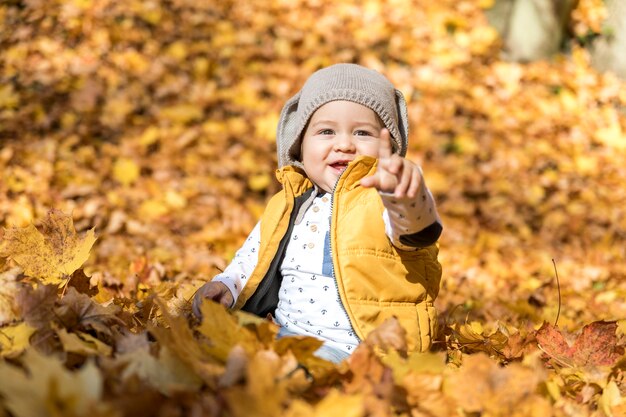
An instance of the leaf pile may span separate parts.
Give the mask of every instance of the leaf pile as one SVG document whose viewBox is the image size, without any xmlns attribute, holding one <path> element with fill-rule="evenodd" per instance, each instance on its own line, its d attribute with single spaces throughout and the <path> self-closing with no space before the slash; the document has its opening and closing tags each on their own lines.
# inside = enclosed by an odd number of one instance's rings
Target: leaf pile
<svg viewBox="0 0 626 417">
<path fill-rule="evenodd" d="M 101 0 L 11 0 L 0 4 L 0 226 L 0 326 L 2 407 L 15 415 L 186 415 L 190 414 L 355 415 L 619 415 L 624 412 L 624 320 L 626 316 L 626 186 L 626 86 L 622 80 L 593 70 L 586 49 L 572 44 L 570 55 L 524 65 L 500 60 L 500 41 L 482 13 L 494 3 L 482 0 L 453 1 L 397 0 L 392 1 L 262 0 L 256 2 L 165 0 L 137 1 Z M 276 191 L 274 132 L 282 104 L 318 67 L 347 60 L 383 71 L 407 97 L 411 127 L 409 156 L 422 164 L 445 224 L 440 256 L 445 280 L 437 303 L 442 315 L 437 353 L 405 357 L 401 343 L 381 348 L 389 353 L 381 360 L 374 346 L 402 339 L 400 329 L 382 329 L 347 363 L 337 368 L 313 359 L 314 340 L 274 342 L 275 329 L 267 322 L 205 306 L 221 319 L 199 326 L 189 319 L 189 301 L 201 282 L 223 269 L 258 218 L 267 198 Z M 572 16 L 572 32 L 579 36 L 602 32 L 603 4 L 598 0 L 580 0 Z M 552 326 L 559 308 L 553 258 L 556 262 L 562 299 L 559 329 Z"/>
<path fill-rule="evenodd" d="M 504 326 L 489 332 L 476 323 L 457 324 L 444 339 L 447 352 L 407 353 L 405 332 L 393 318 L 372 332 L 349 358 L 337 366 L 312 355 L 322 342 L 306 337 L 275 338 L 279 328 L 271 321 L 241 312 L 228 312 L 220 303 L 205 302 L 202 306 L 204 321 L 200 324 L 191 316 L 189 298 L 182 295 L 182 304 L 168 304 L 181 296 L 173 286 L 159 294 L 154 291 L 142 299 L 111 297 L 107 289 L 91 285 L 88 277 L 79 269 L 69 275 L 62 288 L 41 281 L 49 276 L 47 271 L 24 274 L 19 271 L 38 258 L 20 258 L 21 251 L 5 251 L 19 266 L 1 276 L 3 280 L 17 284 L 7 299 L 16 301 L 14 322 L 0 328 L 0 405 L 11 415 L 21 417 L 50 415 L 95 416 L 155 415 L 310 416 L 334 415 L 373 416 L 485 415 L 490 416 L 556 416 L 585 415 L 594 409 L 596 415 L 612 415 L 626 411 L 621 394 L 626 368 L 624 322 L 598 322 L 587 325 L 570 347 L 567 334 L 546 322 L 539 330 L 515 331 Z M 55 253 L 80 254 L 90 242 L 74 245 L 78 238 L 72 229 L 67 241 L 48 239 L 67 229 L 71 217 L 51 211 L 40 234 Z M 20 241 L 20 230 L 12 230 L 6 246 Z"/>
</svg>

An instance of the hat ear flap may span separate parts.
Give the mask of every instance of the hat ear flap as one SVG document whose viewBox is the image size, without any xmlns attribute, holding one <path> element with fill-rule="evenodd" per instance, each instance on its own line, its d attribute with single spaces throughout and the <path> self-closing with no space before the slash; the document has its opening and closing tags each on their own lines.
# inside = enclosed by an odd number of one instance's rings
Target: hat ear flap
<svg viewBox="0 0 626 417">
<path fill-rule="evenodd" d="M 398 116 L 398 129 L 400 138 L 398 138 L 398 152 L 400 156 L 405 156 L 407 152 L 409 128 L 407 104 L 401 91 L 395 88 L 396 103 Z"/>
<path fill-rule="evenodd" d="M 296 132 L 298 128 L 298 108 L 301 92 L 299 92 L 286 102 L 281 112 L 279 122 L 277 128 L 277 144 L 278 164 L 279 168 L 287 165 L 291 165 L 295 162 L 290 154 L 293 147 L 298 138 L 296 136 Z M 299 147 L 296 151 L 299 152 Z"/>
</svg>

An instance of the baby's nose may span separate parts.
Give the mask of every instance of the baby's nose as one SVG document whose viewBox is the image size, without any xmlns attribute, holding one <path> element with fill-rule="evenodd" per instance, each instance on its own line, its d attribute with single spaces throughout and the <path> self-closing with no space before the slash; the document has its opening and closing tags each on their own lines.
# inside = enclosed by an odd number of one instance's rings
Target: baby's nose
<svg viewBox="0 0 626 417">
<path fill-rule="evenodd" d="M 354 140 L 352 135 L 344 134 L 339 134 L 341 135 L 336 135 L 334 144 L 335 150 L 340 150 L 344 152 L 354 150 L 355 148 Z"/>
</svg>

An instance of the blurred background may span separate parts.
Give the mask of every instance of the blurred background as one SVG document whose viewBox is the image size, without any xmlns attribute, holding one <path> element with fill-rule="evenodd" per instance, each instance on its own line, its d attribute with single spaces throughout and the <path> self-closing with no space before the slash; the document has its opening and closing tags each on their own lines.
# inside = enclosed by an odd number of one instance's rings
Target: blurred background
<svg viewBox="0 0 626 417">
<path fill-rule="evenodd" d="M 406 95 L 410 116 L 410 158 L 422 164 L 427 182 L 436 198 L 445 225 L 439 248 L 445 275 L 438 304 L 445 320 L 459 317 L 531 325 L 554 320 L 559 306 L 554 259 L 561 283 L 562 301 L 560 325 L 573 330 L 592 320 L 626 318 L 626 167 L 626 3 L 618 0 L 440 0 L 339 1 L 315 0 L 196 1 L 192 0 L 4 0 L 0 6 L 0 227 L 36 225 L 52 207 L 72 214 L 79 232 L 94 228 L 98 238 L 85 269 L 95 283 L 124 295 L 173 285 L 192 289 L 224 268 L 259 217 L 267 199 L 276 191 L 275 129 L 281 107 L 315 69 L 338 62 L 355 62 L 383 72 Z"/>
</svg>

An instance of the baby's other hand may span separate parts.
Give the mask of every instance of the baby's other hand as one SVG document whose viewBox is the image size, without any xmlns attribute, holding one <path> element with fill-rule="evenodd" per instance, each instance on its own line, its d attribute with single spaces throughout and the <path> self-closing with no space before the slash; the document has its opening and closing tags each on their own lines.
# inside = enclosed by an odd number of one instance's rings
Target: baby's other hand
<svg viewBox="0 0 626 417">
<path fill-rule="evenodd" d="M 418 166 L 414 163 L 392 152 L 390 132 L 384 127 L 381 131 L 381 141 L 379 150 L 377 172 L 373 175 L 362 179 L 360 183 L 365 187 L 372 187 L 382 192 L 393 193 L 396 198 L 400 198 L 407 197 L 411 198 L 415 197 L 421 181 L 421 174 Z"/>
<path fill-rule="evenodd" d="M 209 299 L 220 303 L 226 307 L 230 307 L 234 301 L 231 293 L 227 286 L 221 282 L 208 282 L 198 289 L 194 296 L 192 307 L 193 314 L 198 318 L 202 320 L 202 315 L 200 307 L 204 299 Z"/>
</svg>

